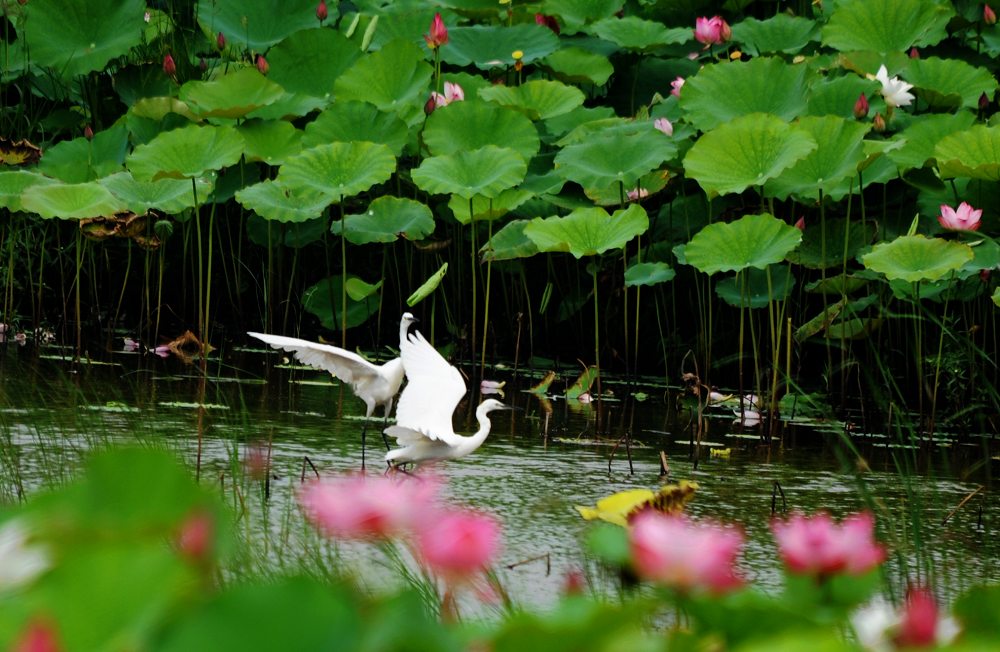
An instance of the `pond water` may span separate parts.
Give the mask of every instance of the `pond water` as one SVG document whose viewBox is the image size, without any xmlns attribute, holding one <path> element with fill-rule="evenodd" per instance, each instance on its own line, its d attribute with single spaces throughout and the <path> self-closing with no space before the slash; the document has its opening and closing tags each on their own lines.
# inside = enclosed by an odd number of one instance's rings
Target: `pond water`
<svg viewBox="0 0 1000 652">
<path fill-rule="evenodd" d="M 880 536 L 892 550 L 888 571 L 893 587 L 912 581 L 931 584 L 947 598 L 973 583 L 1000 580 L 1000 539 L 993 534 L 1000 507 L 991 491 L 989 454 L 981 441 L 921 452 L 872 436 L 849 442 L 842 424 L 785 423 L 769 442 L 754 428 L 741 428 L 730 408 L 709 409 L 709 427 L 695 456 L 690 415 L 677 407 L 677 388 L 641 386 L 648 399 L 604 402 L 598 421 L 597 407 L 559 398 L 544 401 L 509 384 L 505 399 L 522 410 L 493 415 L 494 430 L 482 448 L 466 458 L 439 465 L 450 499 L 496 514 L 503 522 L 505 539 L 500 578 L 519 603 L 543 608 L 554 603 L 567 572 L 588 566 L 581 546 L 588 526 L 573 508 L 629 488 L 661 485 L 661 452 L 667 457 L 670 480 L 693 479 L 700 487 L 688 510 L 694 516 L 741 524 L 749 540 L 741 561 L 746 576 L 768 590 L 780 585 L 780 565 L 768 525 L 774 511 L 827 509 L 838 516 L 868 506 L 876 512 Z M 359 470 L 364 404 L 324 372 L 282 365 L 281 353 L 232 347 L 213 353 L 204 378 L 198 366 L 138 353 L 112 352 L 99 362 L 75 365 L 59 347 L 23 348 L 11 345 L 0 349 L 0 502 L 12 503 L 42 487 L 71 479 L 84 451 L 122 442 L 162 445 L 181 452 L 205 483 L 215 483 L 237 510 L 241 532 L 258 544 L 265 563 L 294 565 L 316 541 L 302 525 L 292 497 L 304 474 Z M 241 465 L 270 442 L 271 468 L 266 494 L 247 481 Z M 381 468 L 381 440 L 375 427 L 369 433 L 368 468 Z M 384 573 L 385 567 L 363 558 L 378 552 L 354 549 L 363 572 Z M 631 433 L 631 447 L 611 450 L 626 430 Z M 629 389 L 608 379 L 603 386 L 624 397 Z M 474 431 L 466 409 L 456 430 Z M 897 473 L 901 464 L 919 467 L 920 475 Z M 612 580 L 592 576 L 605 590 L 614 591 Z M 509 380 L 511 370 L 494 370 L 492 377 Z M 965 458 L 988 461 L 963 468 Z M 568 369 L 560 381 L 571 382 L 576 372 Z M 552 390 L 561 392 L 565 384 L 557 381 Z"/>
</svg>

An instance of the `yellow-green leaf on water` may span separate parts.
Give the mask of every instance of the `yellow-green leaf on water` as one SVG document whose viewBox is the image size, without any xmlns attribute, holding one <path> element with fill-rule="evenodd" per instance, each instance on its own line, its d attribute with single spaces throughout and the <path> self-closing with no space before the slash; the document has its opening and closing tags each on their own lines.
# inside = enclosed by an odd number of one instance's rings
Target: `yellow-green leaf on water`
<svg viewBox="0 0 1000 652">
<path fill-rule="evenodd" d="M 553 371 L 549 371 L 541 381 L 529 389 L 529 392 L 536 394 L 544 394 L 548 392 L 550 386 L 556 377 L 556 373 Z"/>
<path fill-rule="evenodd" d="M 595 507 L 575 506 L 585 520 L 601 520 L 624 527 L 627 526 L 629 518 L 639 510 L 650 508 L 664 513 L 673 514 L 682 512 L 685 506 L 693 497 L 698 485 L 694 482 L 683 480 L 677 484 L 664 485 L 656 492 L 646 489 L 632 489 L 616 493 L 599 500 Z"/>
<path fill-rule="evenodd" d="M 570 399 L 575 399 L 589 391 L 591 386 L 596 379 L 598 374 L 598 367 L 587 367 L 581 374 L 571 387 L 566 390 L 566 397 Z"/>
<path fill-rule="evenodd" d="M 445 262 L 438 271 L 429 278 L 415 291 L 409 296 L 406 303 L 410 307 L 412 307 L 430 295 L 438 286 L 446 274 L 449 264 Z"/>
</svg>

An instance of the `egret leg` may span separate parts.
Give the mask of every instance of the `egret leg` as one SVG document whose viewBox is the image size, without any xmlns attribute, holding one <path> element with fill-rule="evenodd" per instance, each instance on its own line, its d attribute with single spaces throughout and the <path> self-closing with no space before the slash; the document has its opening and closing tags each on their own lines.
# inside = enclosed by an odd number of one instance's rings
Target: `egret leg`
<svg viewBox="0 0 1000 652">
<path fill-rule="evenodd" d="M 386 427 L 387 429 L 388 421 L 388 416 L 387 412 L 384 416 L 383 427 L 382 432 L 381 432 L 384 443 L 386 447 L 387 452 L 391 450 L 391 446 L 388 438 L 385 432 Z"/>
<path fill-rule="evenodd" d="M 362 441 L 362 470 L 366 469 L 365 468 L 365 462 L 366 440 L 366 434 L 369 421 L 370 419 L 366 418 L 362 431 L 361 437 Z"/>
</svg>

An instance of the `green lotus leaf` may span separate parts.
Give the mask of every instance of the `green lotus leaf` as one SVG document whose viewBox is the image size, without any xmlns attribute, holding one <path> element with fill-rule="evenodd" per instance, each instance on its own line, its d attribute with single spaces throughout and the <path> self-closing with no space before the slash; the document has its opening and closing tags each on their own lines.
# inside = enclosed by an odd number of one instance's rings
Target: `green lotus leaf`
<svg viewBox="0 0 1000 652">
<path fill-rule="evenodd" d="M 293 38 L 285 39 L 269 51 L 267 55 L 269 66 L 268 78 L 290 92 L 325 98 L 333 94 L 335 80 L 355 63 L 362 54 L 360 49 L 338 31 L 326 28 L 317 28 L 298 31 Z"/>
<path fill-rule="evenodd" d="M 977 125 L 968 130 L 952 133 L 939 142 L 934 151 L 934 157 L 937 161 L 939 173 L 943 178 L 958 177 L 966 177 L 989 180 L 1000 180 L 1000 128 Z"/>
<path fill-rule="evenodd" d="M 574 128 L 557 141 L 556 145 L 563 147 L 575 144 L 585 143 L 595 138 L 608 137 L 620 137 L 625 138 L 639 136 L 647 138 L 652 134 L 666 135 L 655 130 L 653 119 L 635 119 L 616 117 L 609 117 L 602 119 L 595 119 L 579 125 Z"/>
<path fill-rule="evenodd" d="M 768 113 L 788 121 L 805 113 L 808 82 L 810 71 L 806 66 L 789 64 L 779 58 L 763 57 L 744 62 L 732 62 L 707 65 L 698 74 L 688 78 L 679 99 L 680 106 L 685 112 L 685 118 L 698 129 L 706 131 L 739 117 L 757 112 Z"/>
<path fill-rule="evenodd" d="M 821 221 L 815 220 L 807 224 L 804 230 L 801 245 L 786 256 L 789 261 L 810 269 L 825 269 L 842 266 L 845 260 L 852 261 L 860 250 L 869 245 L 875 237 L 876 227 L 872 222 L 863 225 L 859 222 L 838 218 L 828 218 L 825 222 L 825 230 Z"/>
<path fill-rule="evenodd" d="M 449 154 L 476 149 L 488 145 L 514 149 L 524 160 L 529 160 L 540 150 L 538 132 L 534 124 L 522 112 L 484 101 L 474 99 L 454 103 L 436 110 L 428 117 L 423 133 L 423 141 L 433 155 Z"/>
<path fill-rule="evenodd" d="M 354 101 L 341 101 L 333 104 L 324 109 L 313 122 L 306 125 L 302 143 L 304 147 L 339 141 L 366 141 L 383 144 L 389 147 L 395 155 L 400 156 L 408 140 L 408 129 L 405 123 L 394 114 L 381 111 L 371 104 Z"/>
<path fill-rule="evenodd" d="M 474 221 L 486 221 L 499 219 L 535 196 L 535 193 L 522 187 L 505 189 L 494 198 L 487 198 L 479 195 L 472 197 L 472 214 L 470 215 L 469 199 L 458 195 L 453 195 L 448 204 L 456 220 L 463 224 L 468 224 Z"/>
<path fill-rule="evenodd" d="M 863 140 L 870 128 L 869 124 L 833 116 L 809 116 L 799 119 L 797 127 L 810 134 L 818 145 L 814 150 L 778 176 L 765 184 L 766 193 L 784 200 L 791 195 L 806 199 L 816 199 L 820 191 L 834 200 L 838 200 L 848 193 L 848 185 L 842 182 L 857 175 L 857 167 L 864 159 Z M 855 192 L 859 191 L 855 185 Z"/>
<path fill-rule="evenodd" d="M 254 67 L 246 67 L 231 73 L 223 75 L 211 81 L 190 81 L 181 86 L 179 96 L 198 116 L 205 118 L 221 118 L 234 119 L 244 117 L 252 111 L 277 101 L 284 93 L 282 87 L 266 78 Z"/>
<path fill-rule="evenodd" d="M 835 115 L 843 118 L 854 119 L 853 107 L 863 93 L 868 97 L 874 97 L 881 85 L 876 81 L 853 75 L 848 75 L 831 79 L 825 79 L 813 83 L 810 88 L 807 111 L 808 115 Z"/>
<path fill-rule="evenodd" d="M 277 181 L 294 191 L 300 193 L 310 189 L 324 194 L 336 201 L 352 196 L 388 179 L 395 169 L 396 161 L 390 149 L 385 145 L 368 142 L 335 142 L 310 148 L 286 160 L 279 170 Z"/>
<path fill-rule="evenodd" d="M 423 116 L 422 108 L 426 100 L 426 95 L 434 70 L 424 59 L 423 51 L 414 43 L 403 41 L 392 41 L 377 52 L 366 54 L 355 62 L 353 66 L 337 78 L 334 84 L 335 93 L 340 100 L 357 100 L 371 103 L 381 110 L 398 114 L 408 123 L 416 115 Z"/>
<path fill-rule="evenodd" d="M 756 309 L 767 307 L 771 302 L 783 300 L 790 296 L 796 282 L 789 265 L 772 265 L 765 269 L 760 269 L 752 267 L 742 271 L 733 276 L 719 280 L 715 286 L 715 293 L 728 304 L 734 307 Z"/>
<path fill-rule="evenodd" d="M 590 27 L 590 31 L 597 36 L 628 50 L 641 51 L 660 48 L 666 45 L 684 43 L 692 39 L 692 31 L 688 29 L 679 29 L 669 30 L 662 23 L 644 19 L 634 16 L 628 16 L 620 18 L 614 17 L 601 20 L 595 23 Z"/>
<path fill-rule="evenodd" d="M 899 142 L 901 146 L 887 153 L 888 157 L 894 161 L 901 171 L 913 168 L 921 168 L 934 160 L 936 146 L 948 136 L 968 129 L 974 124 L 976 117 L 972 112 L 961 111 L 954 114 L 928 114 L 913 122 L 892 139 Z"/>
<path fill-rule="evenodd" d="M 111 215 L 126 208 L 125 202 L 111 194 L 106 188 L 95 182 L 73 184 L 36 184 L 24 189 L 20 200 L 24 211 L 35 213 L 44 218 L 78 219 Z"/>
<path fill-rule="evenodd" d="M 606 83 L 614 71 L 614 67 L 606 56 L 576 47 L 564 47 L 543 58 L 542 65 L 561 81 L 568 83 L 590 83 L 600 86 Z"/>
<path fill-rule="evenodd" d="M 909 282 L 934 281 L 956 271 L 973 258 L 973 251 L 967 244 L 936 238 L 928 238 L 922 235 L 905 235 L 891 241 L 876 244 L 872 251 L 862 257 L 862 262 L 867 269 L 883 274 L 889 280 L 901 280 Z"/>
<path fill-rule="evenodd" d="M 555 169 L 558 174 L 587 188 L 602 188 L 614 183 L 623 183 L 626 191 L 635 188 L 640 177 L 655 169 L 676 155 L 677 150 L 675 142 L 670 138 L 650 127 L 645 135 L 638 134 L 625 137 L 613 135 L 593 138 L 587 141 L 565 147 L 555 156 Z"/>
<path fill-rule="evenodd" d="M 125 171 L 99 179 L 99 183 L 124 202 L 129 210 L 137 214 L 147 213 L 152 208 L 168 214 L 176 214 L 194 206 L 195 202 L 191 181 L 187 179 L 162 178 L 155 181 L 140 181 L 135 179 L 130 172 Z M 213 191 L 213 182 L 208 179 L 200 178 L 195 180 L 199 199 L 206 197 Z"/>
<path fill-rule="evenodd" d="M 837 275 L 819 279 L 811 283 L 806 284 L 804 289 L 808 292 L 823 295 L 834 295 L 838 296 L 846 294 L 852 294 L 869 285 L 869 280 L 860 278 L 852 274 L 837 274 Z M 794 263 L 793 256 L 797 251 L 788 257 L 790 261 Z"/>
<path fill-rule="evenodd" d="M 435 11 L 447 6 L 445 3 L 407 2 L 386 2 L 379 0 L 375 2 L 364 3 L 358 2 L 353 3 L 360 13 L 357 24 L 350 33 L 350 37 L 355 46 L 367 51 L 377 51 L 393 40 L 405 40 L 417 43 L 423 43 L 423 37 L 427 32 Z M 444 11 L 443 18 L 449 32 L 458 25 L 450 13 Z M 348 14 L 342 20 L 342 24 L 353 24 L 356 15 Z M 366 40 L 370 43 L 367 47 L 362 47 Z M 376 24 L 372 25 L 373 17 L 377 19 Z"/>
<path fill-rule="evenodd" d="M 992 296 L 992 300 L 996 306 L 1000 307 L 1000 287 L 997 287 L 994 291 Z"/>
<path fill-rule="evenodd" d="M 908 50 L 912 46 L 927 46 L 936 44 L 946 36 L 946 24 L 955 15 L 951 5 L 935 0 L 840 0 L 822 31 L 823 44 L 841 51 L 872 51 L 877 53 L 900 52 Z"/>
<path fill-rule="evenodd" d="M 329 102 L 329 98 L 321 98 L 309 95 L 296 93 L 284 93 L 281 97 L 271 104 L 254 110 L 246 116 L 251 119 L 274 120 L 290 120 L 307 115 L 326 106 Z"/>
<path fill-rule="evenodd" d="M 302 304 L 304 309 L 318 318 L 323 326 L 330 330 L 340 330 L 342 325 L 343 296 L 346 290 L 343 277 L 338 275 L 325 278 L 304 291 L 302 297 Z M 348 293 L 346 311 L 346 327 L 351 328 L 362 324 L 379 311 L 379 293 L 372 293 L 358 301 L 352 300 Z M 355 276 L 347 275 L 347 286 L 350 287 Z"/>
<path fill-rule="evenodd" d="M 935 57 L 910 59 L 906 70 L 900 75 L 908 82 L 916 87 L 915 91 L 918 97 L 928 103 L 929 107 L 950 109 L 959 106 L 970 109 L 977 109 L 980 95 L 992 96 L 998 88 L 998 84 L 992 73 L 987 69 L 975 66 L 958 59 L 942 59 Z"/>
<path fill-rule="evenodd" d="M 586 24 L 609 18 L 621 11 L 624 5 L 624 0 L 545 0 L 542 6 L 542 13 L 557 16 L 565 32 L 573 32 Z"/>
<path fill-rule="evenodd" d="M 10 171 L 0 171 L 0 207 L 6 208 L 13 212 L 23 210 L 21 203 L 21 197 L 24 191 L 30 187 L 37 185 L 53 185 L 59 182 L 55 180 L 33 171 L 21 170 L 14 170 Z"/>
<path fill-rule="evenodd" d="M 424 203 L 415 200 L 390 196 L 382 196 L 373 201 L 365 213 L 345 216 L 342 221 L 333 221 L 330 230 L 332 234 L 344 236 L 351 243 L 360 245 L 378 242 L 391 243 L 401 236 L 409 240 L 421 240 L 433 232 L 435 224 L 432 212 Z"/>
<path fill-rule="evenodd" d="M 265 219 L 285 223 L 303 223 L 319 217 L 331 202 L 330 196 L 313 188 L 289 187 L 273 180 L 268 180 L 248 186 L 237 191 L 234 196 L 240 204 Z"/>
<path fill-rule="evenodd" d="M 543 121 L 543 140 L 550 142 L 569 132 L 592 121 L 613 119 L 616 115 L 611 107 L 604 106 L 591 108 L 580 106 L 568 112 Z"/>
<path fill-rule="evenodd" d="M 763 21 L 751 17 L 732 25 L 732 38 L 736 43 L 741 43 L 745 52 L 753 56 L 759 56 L 763 54 L 777 53 L 796 54 L 818 37 L 818 27 L 815 21 L 782 13 L 779 13 Z"/>
<path fill-rule="evenodd" d="M 367 283 L 358 277 L 348 277 L 346 285 L 347 296 L 354 301 L 360 301 L 370 296 L 372 296 L 384 285 L 382 280 L 374 284 Z"/>
<path fill-rule="evenodd" d="M 667 170 L 655 170 L 638 178 L 636 182 L 628 187 L 624 187 L 617 183 L 613 183 L 603 187 L 589 187 L 584 189 L 584 194 L 597 205 L 604 206 L 621 205 L 628 201 L 640 200 L 662 190 L 666 185 L 670 176 Z"/>
<path fill-rule="evenodd" d="M 688 242 L 684 251 L 686 263 L 709 275 L 727 271 L 741 271 L 749 267 L 763 269 L 770 265 L 781 262 L 798 246 L 802 239 L 802 232 L 769 214 L 748 215 L 729 223 L 715 223 L 705 226 Z"/>
<path fill-rule="evenodd" d="M 527 220 L 512 220 L 494 234 L 486 244 L 480 250 L 482 260 L 492 262 L 530 257 L 540 252 L 535 244 L 525 233 L 525 227 L 531 222 Z"/>
<path fill-rule="evenodd" d="M 193 122 L 199 121 L 199 119 L 187 104 L 173 97 L 145 97 L 137 100 L 129 111 L 130 115 L 159 122 L 172 113 L 182 116 Z"/>
<path fill-rule="evenodd" d="M 301 151 L 302 147 L 303 133 L 295 128 L 291 123 L 283 121 L 266 121 L 257 119 L 244 122 L 238 126 L 237 130 L 244 140 L 246 160 L 251 162 L 256 161 L 261 161 L 274 166 L 281 164 L 287 158 Z"/>
<path fill-rule="evenodd" d="M 668 264 L 661 262 L 645 262 L 632 265 L 626 269 L 624 274 L 625 284 L 627 287 L 655 285 L 673 280 L 676 275 L 676 271 Z"/>
<path fill-rule="evenodd" d="M 524 112 L 533 120 L 543 120 L 569 112 L 582 104 L 585 98 L 583 92 L 577 88 L 557 81 L 533 80 L 515 87 L 503 86 L 493 86 L 479 91 L 479 96 L 484 99 L 501 105 L 514 107 Z"/>
<path fill-rule="evenodd" d="M 456 194 L 468 200 L 477 195 L 487 198 L 495 197 L 503 190 L 514 187 L 524 179 L 527 168 L 524 159 L 513 150 L 490 145 L 474 150 L 457 152 L 453 154 L 430 157 L 423 160 L 420 166 L 412 171 L 412 179 L 422 190 L 434 194 Z"/>
<path fill-rule="evenodd" d="M 407 298 L 406 302 L 409 307 L 412 307 L 430 295 L 440 284 L 447 272 L 448 267 L 448 263 L 444 262 L 437 272 L 432 275 L 416 290 Z"/>
<path fill-rule="evenodd" d="M 609 250 L 622 248 L 632 239 L 648 230 L 649 222 L 647 214 L 641 206 L 634 204 L 625 209 L 616 211 L 610 217 L 604 208 L 579 208 L 564 217 L 534 218 L 524 228 L 524 234 L 542 251 L 570 252 L 575 258 L 597 255 Z"/>
<path fill-rule="evenodd" d="M 209 172 L 235 164 L 243 155 L 244 141 L 235 128 L 228 126 L 208 126 L 191 125 L 161 133 L 148 143 L 137 147 L 127 159 L 127 167 L 137 179 L 146 181 L 164 178 L 195 178 L 204 176 Z"/>
<path fill-rule="evenodd" d="M 545 57 L 558 49 L 560 40 L 550 29 L 533 23 L 524 23 L 511 26 L 494 26 L 478 25 L 466 27 L 456 27 L 449 30 L 449 43 L 440 48 L 441 59 L 446 63 L 460 67 L 464 67 L 473 64 L 480 69 L 514 66 L 513 52 L 522 51 L 522 64 L 528 64 Z"/>
<path fill-rule="evenodd" d="M 298 31 L 316 27 L 316 0 L 199 0 L 195 14 L 203 31 L 213 37 L 221 31 L 231 46 L 258 52 L 264 51 Z M 328 6 L 330 12 L 329 21 L 336 21 L 337 3 L 330 2 Z"/>
<path fill-rule="evenodd" d="M 123 123 L 119 122 L 110 128 L 97 132 L 91 141 L 83 137 L 58 143 L 47 150 L 38 165 L 38 171 L 68 183 L 80 183 L 93 180 L 122 170 L 129 143 L 129 134 Z"/>
<path fill-rule="evenodd" d="M 110 60 L 127 54 L 131 48 L 141 43 L 143 20 L 146 4 L 143 0 L 33 0 L 27 10 L 23 24 L 24 36 L 32 64 L 47 68 L 66 80 L 97 70 L 102 70 Z"/>
<path fill-rule="evenodd" d="M 752 186 L 761 186 L 816 149 L 817 143 L 809 133 L 791 126 L 776 116 L 765 114 L 751 114 L 731 121 L 703 135 L 690 149 L 683 162 L 687 176 L 696 180 L 709 195 L 741 192 Z"/>
</svg>

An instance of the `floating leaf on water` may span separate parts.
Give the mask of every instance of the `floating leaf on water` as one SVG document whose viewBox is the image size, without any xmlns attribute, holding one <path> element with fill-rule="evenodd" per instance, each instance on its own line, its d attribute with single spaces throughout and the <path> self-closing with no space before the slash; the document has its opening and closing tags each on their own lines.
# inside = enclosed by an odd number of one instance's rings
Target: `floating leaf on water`
<svg viewBox="0 0 1000 652">
<path fill-rule="evenodd" d="M 444 262 L 437 272 L 432 275 L 415 291 L 408 297 L 406 302 L 408 306 L 412 307 L 430 295 L 440 284 L 447 272 L 448 267 L 448 263 Z"/>
<path fill-rule="evenodd" d="M 540 395 L 547 394 L 552 383 L 556 378 L 556 372 L 549 370 L 541 381 L 531 387 L 528 391 L 532 393 Z"/>
<path fill-rule="evenodd" d="M 591 387 L 598 376 L 598 370 L 596 366 L 591 366 L 585 368 L 573 385 L 567 388 L 565 395 L 568 399 L 578 399 L 582 395 L 589 392 Z"/>
<path fill-rule="evenodd" d="M 623 527 L 627 526 L 631 518 L 641 511 L 648 509 L 668 514 L 677 514 L 683 512 L 686 505 L 693 497 L 699 485 L 694 482 L 683 480 L 677 484 L 665 485 L 655 492 L 647 489 L 632 489 L 616 493 L 598 500 L 595 507 L 576 506 L 577 510 L 585 520 L 602 520 Z"/>
</svg>

